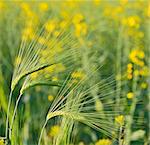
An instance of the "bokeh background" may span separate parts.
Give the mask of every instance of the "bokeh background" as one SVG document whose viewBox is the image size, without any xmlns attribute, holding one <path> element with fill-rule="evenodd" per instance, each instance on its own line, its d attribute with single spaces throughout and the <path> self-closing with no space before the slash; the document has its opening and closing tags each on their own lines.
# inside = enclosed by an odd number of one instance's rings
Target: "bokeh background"
<svg viewBox="0 0 150 145">
<path fill-rule="evenodd" d="M 132 104 L 135 107 L 131 116 L 136 121 L 128 128 L 132 131 L 131 136 L 131 145 L 148 145 L 148 140 L 150 135 L 149 130 L 149 118 L 148 114 L 150 106 L 149 104 L 150 100 L 149 77 L 150 72 L 149 68 L 150 64 L 150 3 L 146 0 L 80 0 L 46 1 L 0 0 L 0 136 L 4 136 L 5 132 L 5 125 L 8 100 L 8 96 L 10 91 L 11 79 L 14 67 L 17 62 L 16 57 L 22 38 L 27 38 L 30 42 L 34 37 L 34 33 L 36 29 L 40 29 L 43 23 L 46 23 L 45 28 L 49 32 L 55 37 L 59 34 L 59 28 L 63 28 L 65 24 L 69 22 L 72 26 L 67 28 L 72 30 L 71 31 L 79 47 L 73 49 L 80 52 L 77 54 L 72 54 L 73 61 L 69 61 L 72 65 L 72 77 L 77 81 L 81 79 L 93 66 L 99 66 L 105 63 L 104 67 L 96 72 L 94 77 L 86 85 L 92 84 L 96 81 L 103 79 L 105 79 L 114 73 L 115 85 L 115 89 L 121 89 L 113 94 L 117 103 L 113 107 L 119 105 L 121 110 L 124 110 L 124 117 L 130 113 Z M 37 86 L 28 90 L 24 95 L 19 105 L 15 125 L 15 134 L 13 137 L 17 145 L 36 145 L 47 112 L 50 105 L 53 101 L 59 89 L 58 87 L 42 86 Z M 76 141 L 75 145 L 112 145 L 112 139 L 86 126 L 80 125 L 77 132 Z M 52 68 L 44 71 L 44 73 L 49 75 L 53 81 L 64 81 L 68 72 L 67 68 L 64 63 L 59 63 Z M 45 130 L 44 137 L 44 143 L 50 143 L 52 138 L 59 132 L 59 124 L 49 123 Z M 59 53 L 62 48 L 60 43 L 57 48 L 53 53 Z M 126 101 L 120 104 L 119 99 L 123 97 Z M 13 109 L 16 99 L 14 96 L 11 110 Z M 94 105 L 98 108 L 99 103 L 97 99 Z M 108 89 L 109 91 L 114 90 L 114 85 Z M 98 92 L 90 92 L 93 96 Z M 44 40 L 41 38 L 39 43 L 43 43 Z M 36 73 L 31 77 L 36 78 Z M 58 73 L 64 74 L 60 77 Z"/>
</svg>

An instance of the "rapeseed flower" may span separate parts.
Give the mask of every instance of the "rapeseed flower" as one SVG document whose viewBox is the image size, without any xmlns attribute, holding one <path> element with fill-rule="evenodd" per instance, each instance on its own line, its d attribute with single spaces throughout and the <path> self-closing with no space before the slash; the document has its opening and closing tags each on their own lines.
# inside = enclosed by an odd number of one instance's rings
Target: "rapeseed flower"
<svg viewBox="0 0 150 145">
<path fill-rule="evenodd" d="M 133 92 L 129 92 L 128 94 L 127 92 L 127 97 L 128 99 L 132 99 L 134 97 L 134 93 Z"/>
<path fill-rule="evenodd" d="M 49 101 L 53 101 L 54 100 L 54 96 L 50 95 L 48 95 L 48 99 Z"/>
<path fill-rule="evenodd" d="M 47 11 L 48 9 L 48 4 L 44 2 L 41 2 L 39 5 L 39 9 L 42 11 Z"/>
<path fill-rule="evenodd" d="M 86 75 L 82 72 L 76 71 L 71 74 L 72 78 L 76 78 L 81 79 Z"/>
<path fill-rule="evenodd" d="M 87 24 L 83 22 L 81 23 L 75 24 L 75 33 L 76 37 L 85 36 L 87 33 Z"/>
<path fill-rule="evenodd" d="M 124 116 L 122 115 L 118 115 L 120 116 L 115 117 L 115 122 L 119 124 L 120 126 L 124 125 Z"/>
<path fill-rule="evenodd" d="M 111 145 L 112 143 L 113 142 L 109 139 L 102 139 L 98 140 L 95 144 L 96 145 Z"/>
<path fill-rule="evenodd" d="M 2 139 L 0 139 L 0 145 L 5 145 L 4 140 Z"/>
<path fill-rule="evenodd" d="M 57 136 L 60 130 L 60 126 L 59 125 L 55 125 L 51 127 L 49 134 L 49 136 L 53 137 Z"/>
<path fill-rule="evenodd" d="M 49 20 L 45 25 L 45 29 L 49 32 L 53 32 L 55 30 L 57 22 L 56 24 L 56 20 Z"/>
</svg>

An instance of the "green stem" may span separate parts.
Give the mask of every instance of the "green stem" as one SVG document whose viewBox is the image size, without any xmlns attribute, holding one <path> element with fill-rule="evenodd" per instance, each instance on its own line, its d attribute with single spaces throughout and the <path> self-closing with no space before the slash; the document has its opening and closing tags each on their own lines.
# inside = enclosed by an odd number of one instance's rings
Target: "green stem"
<svg viewBox="0 0 150 145">
<path fill-rule="evenodd" d="M 132 102 L 130 110 L 130 114 L 127 116 L 126 121 L 127 121 L 126 128 L 126 132 L 125 143 L 126 145 L 130 145 L 131 136 L 132 132 L 132 126 L 134 114 L 136 107 L 137 101 L 137 97 L 139 93 L 140 92 L 135 91 L 137 90 L 137 81 L 138 77 L 136 77 L 132 80 L 134 81 L 133 84 L 133 90 L 134 94 L 135 94 L 133 99 Z"/>
<path fill-rule="evenodd" d="M 122 25 L 119 29 L 118 39 L 117 44 L 117 59 L 116 63 L 117 77 L 118 77 L 116 83 L 116 91 L 117 89 L 116 96 L 116 106 L 117 110 L 120 105 L 120 97 L 121 89 L 120 91 L 121 85 L 121 81 L 120 76 L 121 78 L 121 53 L 122 55 L 121 51 L 122 43 L 122 39 L 123 27 Z"/>
<path fill-rule="evenodd" d="M 15 107 L 12 118 L 9 132 L 9 136 L 11 139 L 11 134 L 14 122 L 17 110 L 19 102 L 21 98 L 22 94 L 20 94 L 16 102 Z"/>
<path fill-rule="evenodd" d="M 45 127 L 46 127 L 48 121 L 47 118 L 42 128 L 39 139 L 38 144 L 39 145 L 41 144 L 41 141 Z"/>
<path fill-rule="evenodd" d="M 9 99 L 7 111 L 6 125 L 5 136 L 7 141 L 8 140 L 9 142 L 9 133 L 8 135 L 9 131 L 9 119 L 10 109 L 12 97 L 12 89 L 9 95 Z"/>
</svg>

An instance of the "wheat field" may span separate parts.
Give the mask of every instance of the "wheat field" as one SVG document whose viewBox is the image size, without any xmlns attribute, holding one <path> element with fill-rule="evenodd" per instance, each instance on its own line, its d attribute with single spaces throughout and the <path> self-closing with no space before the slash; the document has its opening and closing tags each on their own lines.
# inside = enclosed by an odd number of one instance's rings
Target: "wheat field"
<svg viewBox="0 0 150 145">
<path fill-rule="evenodd" d="M 0 145 L 150 145 L 150 2 L 147 0 L 0 0 Z"/>
</svg>

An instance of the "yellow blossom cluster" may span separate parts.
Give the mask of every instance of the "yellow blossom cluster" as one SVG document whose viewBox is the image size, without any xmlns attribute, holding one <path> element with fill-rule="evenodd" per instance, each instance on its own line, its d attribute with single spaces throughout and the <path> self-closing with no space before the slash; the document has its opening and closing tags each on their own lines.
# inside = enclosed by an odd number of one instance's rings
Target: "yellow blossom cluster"
<svg viewBox="0 0 150 145">
<path fill-rule="evenodd" d="M 124 123 L 125 119 L 123 115 L 118 115 L 120 116 L 115 117 L 115 122 L 119 124 L 120 126 L 124 125 Z"/>
<path fill-rule="evenodd" d="M 5 4 L 2 0 L 0 3 L 0 13 L 4 8 L 5 10 Z"/>
<path fill-rule="evenodd" d="M 58 77 L 57 76 L 53 76 L 52 79 L 52 81 L 56 82 L 57 80 L 58 82 Z"/>
<path fill-rule="evenodd" d="M 0 139 L 0 145 L 5 145 L 4 140 L 2 139 Z"/>
<path fill-rule="evenodd" d="M 38 17 L 34 11 L 33 13 L 31 6 L 30 8 L 30 3 L 28 3 L 22 2 L 24 3 L 20 3 L 20 6 L 22 10 L 23 14 L 24 15 L 26 19 L 25 23 L 26 25 L 22 32 L 22 39 L 28 40 L 27 39 L 31 40 L 35 38 L 34 30 L 39 21 L 38 18 Z"/>
<path fill-rule="evenodd" d="M 98 140 L 95 144 L 96 145 L 112 145 L 112 141 L 109 139 L 102 139 Z"/>
<path fill-rule="evenodd" d="M 49 7 L 48 3 L 44 2 L 40 2 L 39 5 L 39 9 L 44 12 L 48 11 Z"/>
<path fill-rule="evenodd" d="M 48 32 L 52 33 L 55 29 L 57 25 L 57 20 L 53 19 L 46 22 L 48 23 L 45 24 L 45 28 Z"/>
<path fill-rule="evenodd" d="M 86 76 L 85 75 L 83 72 L 79 71 L 76 71 L 71 74 L 72 78 L 77 79 L 82 79 Z"/>
<path fill-rule="evenodd" d="M 50 130 L 48 135 L 51 137 L 53 137 L 57 136 L 60 130 L 60 126 L 59 125 L 56 125 L 52 126 Z"/>
<path fill-rule="evenodd" d="M 133 66 L 132 63 L 129 63 L 127 66 L 127 77 L 129 80 L 132 79 Z"/>
<path fill-rule="evenodd" d="M 103 15 L 109 20 L 110 19 L 111 20 L 115 20 L 116 22 L 120 21 L 121 15 L 124 11 L 124 7 L 120 6 L 115 7 L 112 5 L 107 4 L 106 8 L 104 10 Z"/>
<path fill-rule="evenodd" d="M 146 76 L 145 77 L 150 75 L 150 71 L 148 67 L 149 66 L 145 66 L 143 67 L 139 70 L 139 74 L 142 76 Z"/>
<path fill-rule="evenodd" d="M 84 79 L 85 77 L 85 73 L 82 71 L 75 71 L 71 74 L 72 80 L 73 78 L 72 82 L 75 83 L 76 83 L 80 80 Z"/>
<path fill-rule="evenodd" d="M 147 66 L 146 66 L 144 61 L 145 55 L 144 51 L 139 49 L 135 49 L 131 51 L 129 55 L 129 58 L 131 62 L 127 64 L 127 77 L 130 81 L 133 77 L 134 76 L 140 76 L 138 75 L 143 76 L 148 76 L 149 74 L 149 70 Z"/>
<path fill-rule="evenodd" d="M 144 61 L 143 60 L 145 56 L 145 54 L 143 50 L 138 49 L 134 49 L 134 51 L 133 49 L 129 55 L 129 57 L 132 63 L 133 63 L 140 66 L 141 67 L 145 66 L 144 65 Z"/>
<path fill-rule="evenodd" d="M 48 95 L 48 99 L 50 102 L 54 100 L 54 96 L 52 95 Z"/>
<path fill-rule="evenodd" d="M 134 78 L 135 77 L 137 77 L 142 78 L 140 77 L 144 78 L 139 80 L 141 80 L 140 83 L 140 88 L 145 89 L 148 87 L 146 80 L 145 80 L 147 76 L 149 76 L 150 71 L 149 71 L 148 67 L 145 62 L 145 53 L 143 49 L 133 49 L 130 53 L 129 55 L 130 63 L 127 64 L 127 79 L 130 80 Z M 134 97 L 134 93 L 132 92 L 128 92 L 127 94 L 127 98 L 130 99 L 132 99 Z"/>
<path fill-rule="evenodd" d="M 122 23 L 127 26 L 130 27 L 139 28 L 140 24 L 139 25 L 140 21 L 140 18 L 136 15 L 132 16 L 130 16 L 126 18 L 122 19 Z"/>
<path fill-rule="evenodd" d="M 133 92 L 129 92 L 128 94 L 127 92 L 127 97 L 128 99 L 132 99 L 134 97 L 134 93 Z"/>
<path fill-rule="evenodd" d="M 73 20 L 72 19 L 75 29 L 75 36 L 78 37 L 85 36 L 87 33 L 87 25 L 84 20 L 84 16 L 82 14 L 78 13 L 79 14 L 74 15 Z"/>
<path fill-rule="evenodd" d="M 93 0 L 93 2 L 97 7 L 101 2 L 101 0 Z"/>
</svg>

